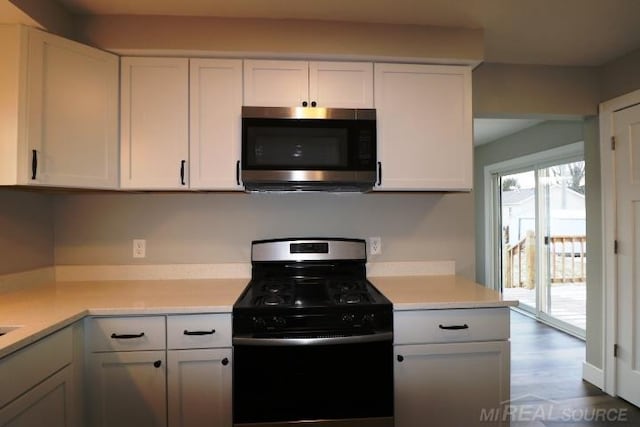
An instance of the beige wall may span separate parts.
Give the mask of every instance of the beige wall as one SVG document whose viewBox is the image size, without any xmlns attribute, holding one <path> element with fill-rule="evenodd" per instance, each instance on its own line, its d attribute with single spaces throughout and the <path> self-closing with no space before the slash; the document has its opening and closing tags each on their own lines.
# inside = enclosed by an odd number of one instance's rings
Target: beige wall
<svg viewBox="0 0 640 427">
<path fill-rule="evenodd" d="M 193 193 L 189 194 L 75 194 L 55 196 L 55 264 L 133 264 L 250 262 L 250 241 L 257 239 L 297 236 L 329 236 L 363 238 L 370 236 L 381 236 L 383 253 L 370 261 L 455 260 L 457 272 L 469 278 L 474 278 L 474 230 L 473 197 L 471 193 L 443 194 L 424 193 L 404 194 L 399 193 L 342 195 L 330 194 L 256 194 Z M 132 259 L 132 240 L 136 238 L 147 239 L 147 259 Z"/>
<path fill-rule="evenodd" d="M 250 54 L 314 57 L 386 57 L 416 59 L 421 60 L 434 59 L 446 62 L 477 63 L 482 62 L 484 50 L 482 30 L 404 25 L 371 24 L 315 21 L 152 16 L 101 16 L 97 17 L 77 17 L 76 39 L 104 49 L 120 52 L 125 51 L 155 50 L 166 51 L 205 51 L 231 55 Z"/>
<path fill-rule="evenodd" d="M 485 63 L 473 70 L 473 103 L 474 117 L 507 117 L 511 116 L 575 118 L 597 114 L 597 106 L 600 101 L 598 75 L 598 69 L 593 67 L 566 67 Z"/>
<path fill-rule="evenodd" d="M 14 273 L 42 267 L 54 265 L 54 246 L 52 204 L 51 196 L 34 192 L 29 192 L 0 188 L 0 274 Z"/>
<path fill-rule="evenodd" d="M 73 37 L 74 25 L 73 16 L 63 7 L 57 1 L 49 0 L 0 0 L 1 1 L 9 1 L 40 25 L 44 29 L 52 33 L 67 37 Z M 19 22 L 28 23 L 23 21 Z"/>
<path fill-rule="evenodd" d="M 640 89 L 640 49 L 638 49 L 601 67 L 601 101 L 606 101 L 633 91 Z"/>
</svg>

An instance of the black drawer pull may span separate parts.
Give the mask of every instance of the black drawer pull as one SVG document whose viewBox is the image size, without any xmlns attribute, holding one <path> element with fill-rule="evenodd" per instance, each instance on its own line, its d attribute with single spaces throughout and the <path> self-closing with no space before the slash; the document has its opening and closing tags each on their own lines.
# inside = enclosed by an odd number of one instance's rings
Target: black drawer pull
<svg viewBox="0 0 640 427">
<path fill-rule="evenodd" d="M 229 363 L 229 362 L 228 358 L 224 357 L 226 358 L 223 358 L 221 362 L 223 366 L 227 366 Z"/>
<path fill-rule="evenodd" d="M 38 160 L 37 155 L 37 150 L 33 149 L 32 152 L 33 156 L 32 157 L 32 175 L 31 179 L 34 180 L 36 179 L 37 173 Z"/>
<path fill-rule="evenodd" d="M 381 162 L 378 162 L 378 180 L 377 185 L 380 186 L 381 186 L 382 176 L 382 169 Z"/>
<path fill-rule="evenodd" d="M 209 331 L 192 331 L 184 330 L 183 333 L 185 335 L 192 336 L 211 335 L 215 333 L 216 332 L 215 329 L 213 329 Z"/>
<path fill-rule="evenodd" d="M 112 339 L 131 339 L 140 338 L 144 336 L 145 334 L 143 331 L 142 333 L 136 334 L 118 334 L 112 333 L 111 336 Z"/>
<path fill-rule="evenodd" d="M 153 364 L 155 368 L 159 368 L 162 364 L 162 361 L 160 360 L 158 360 L 153 363 Z"/>
<path fill-rule="evenodd" d="M 241 185 L 240 178 L 240 160 L 237 160 L 236 165 L 236 182 L 239 187 Z"/>
<path fill-rule="evenodd" d="M 399 362 L 403 362 L 404 360 L 404 356 L 400 355 L 397 356 L 397 361 Z"/>
<path fill-rule="evenodd" d="M 466 324 L 462 325 L 457 325 L 445 326 L 441 324 L 439 326 L 440 329 L 447 330 L 460 330 L 467 329 L 470 327 Z"/>
<path fill-rule="evenodd" d="M 181 160 L 180 175 L 180 181 L 182 186 L 186 185 L 185 180 L 185 166 L 186 160 Z"/>
</svg>

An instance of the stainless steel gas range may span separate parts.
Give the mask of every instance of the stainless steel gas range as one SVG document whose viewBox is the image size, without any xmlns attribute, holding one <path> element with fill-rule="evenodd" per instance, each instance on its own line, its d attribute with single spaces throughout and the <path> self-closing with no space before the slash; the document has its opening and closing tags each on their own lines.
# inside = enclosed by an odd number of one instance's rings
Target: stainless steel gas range
<svg viewBox="0 0 640 427">
<path fill-rule="evenodd" d="M 252 279 L 233 307 L 233 337 L 234 357 L 233 388 L 233 412 L 234 426 L 259 425 L 272 426 L 304 424 L 328 426 L 393 426 L 392 304 L 366 278 L 366 245 L 364 239 L 313 239 L 256 240 L 252 244 Z"/>
</svg>

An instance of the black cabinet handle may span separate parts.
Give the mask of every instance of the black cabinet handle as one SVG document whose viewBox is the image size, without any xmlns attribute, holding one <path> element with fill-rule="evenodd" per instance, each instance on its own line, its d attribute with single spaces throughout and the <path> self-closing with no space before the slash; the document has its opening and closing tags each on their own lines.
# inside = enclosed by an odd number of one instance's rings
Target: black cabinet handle
<svg viewBox="0 0 640 427">
<path fill-rule="evenodd" d="M 142 332 L 138 334 L 118 334 L 112 333 L 111 336 L 112 339 L 131 339 L 140 338 L 144 336 L 145 334 L 146 333 Z"/>
<path fill-rule="evenodd" d="M 382 171 L 381 162 L 378 162 L 378 180 L 377 185 L 379 186 L 381 185 L 382 175 Z"/>
<path fill-rule="evenodd" d="M 215 329 L 213 329 L 209 331 L 192 331 L 184 330 L 183 334 L 185 335 L 192 336 L 209 335 L 213 335 L 216 332 Z"/>
<path fill-rule="evenodd" d="M 31 179 L 34 180 L 36 179 L 38 162 L 37 154 L 37 150 L 33 149 L 32 152 L 32 175 Z"/>
<path fill-rule="evenodd" d="M 240 180 L 240 160 L 237 160 L 236 165 L 236 181 L 238 186 L 240 186 L 241 185 Z"/>
<path fill-rule="evenodd" d="M 397 361 L 399 362 L 403 362 L 404 360 L 404 356 L 400 355 L 397 355 Z"/>
<path fill-rule="evenodd" d="M 308 102 L 307 101 L 303 101 L 302 104 L 303 107 L 307 107 L 308 106 Z"/>
<path fill-rule="evenodd" d="M 186 185 L 185 182 L 185 166 L 186 160 L 181 160 L 180 177 L 181 181 L 181 185 Z"/>
<path fill-rule="evenodd" d="M 317 105 L 316 101 L 312 101 L 311 104 L 312 107 L 316 107 Z"/>
<path fill-rule="evenodd" d="M 229 363 L 229 362 L 228 358 L 224 357 L 226 358 L 223 358 L 221 362 L 223 366 L 227 366 Z"/>
<path fill-rule="evenodd" d="M 158 360 L 153 363 L 153 364 L 155 368 L 157 368 L 161 367 L 162 363 L 162 361 L 160 360 Z"/>
<path fill-rule="evenodd" d="M 440 329 L 447 330 L 460 330 L 467 329 L 470 327 L 466 324 L 462 325 L 457 325 L 445 326 L 441 324 L 439 326 Z"/>
</svg>

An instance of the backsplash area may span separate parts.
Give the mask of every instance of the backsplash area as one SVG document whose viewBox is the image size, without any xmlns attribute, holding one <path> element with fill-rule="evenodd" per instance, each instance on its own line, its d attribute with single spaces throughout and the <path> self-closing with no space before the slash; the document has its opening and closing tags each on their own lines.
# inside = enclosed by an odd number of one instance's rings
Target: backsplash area
<svg viewBox="0 0 640 427">
<path fill-rule="evenodd" d="M 55 263 L 59 265 L 186 264 L 245 263 L 250 261 L 250 244 L 252 240 L 283 237 L 347 237 L 364 238 L 375 235 L 382 237 L 382 255 L 368 257 L 371 262 L 396 261 L 453 260 L 456 266 L 456 273 L 470 278 L 474 278 L 474 226 L 472 193 L 441 193 L 291 194 L 194 193 L 177 194 L 143 193 L 109 193 L 79 194 L 59 194 L 54 196 Z M 132 239 L 146 239 L 146 258 L 132 258 Z"/>
<path fill-rule="evenodd" d="M 53 219 L 52 212 L 53 208 L 51 195 L 5 188 L 0 187 L 0 275 L 19 272 L 53 266 L 54 260 L 54 248 Z"/>
</svg>

